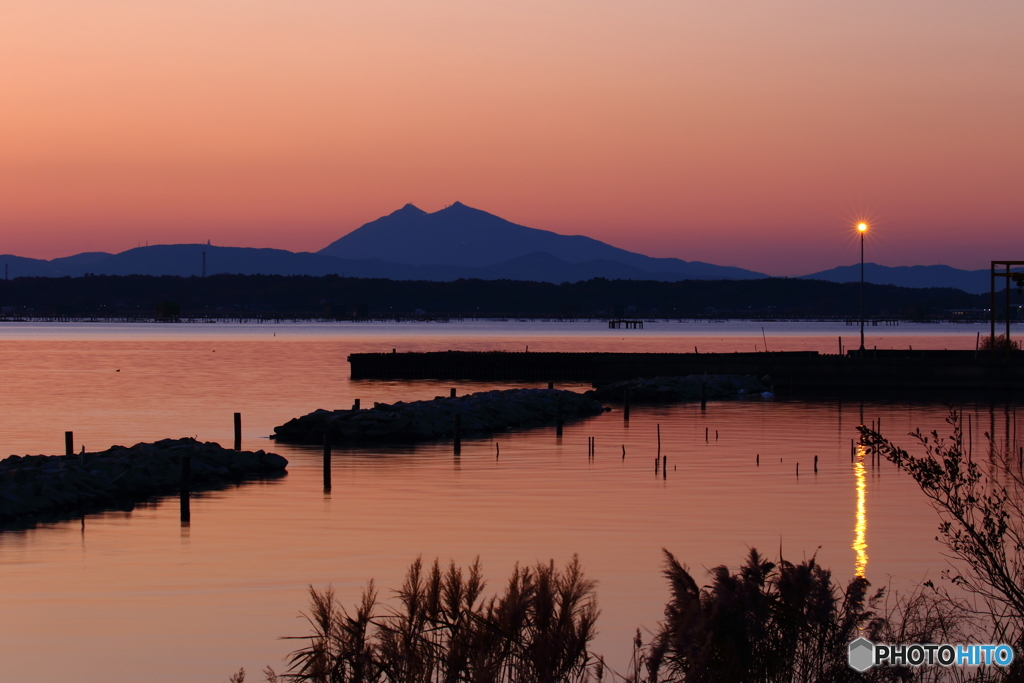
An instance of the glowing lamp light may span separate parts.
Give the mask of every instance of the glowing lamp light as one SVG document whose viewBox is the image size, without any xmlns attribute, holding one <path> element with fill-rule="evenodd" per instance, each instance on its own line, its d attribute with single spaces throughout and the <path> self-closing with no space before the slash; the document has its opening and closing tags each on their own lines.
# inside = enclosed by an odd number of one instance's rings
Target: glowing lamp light
<svg viewBox="0 0 1024 683">
<path fill-rule="evenodd" d="M 861 232 L 865 232 L 866 231 L 868 227 L 866 223 L 861 222 L 857 225 L 857 229 Z"/>
</svg>

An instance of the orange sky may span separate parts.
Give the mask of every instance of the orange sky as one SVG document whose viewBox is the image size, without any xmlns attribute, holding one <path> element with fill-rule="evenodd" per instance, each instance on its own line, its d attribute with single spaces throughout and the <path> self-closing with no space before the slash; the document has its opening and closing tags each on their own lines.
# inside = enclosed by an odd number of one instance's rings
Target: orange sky
<svg viewBox="0 0 1024 683">
<path fill-rule="evenodd" d="M 746 267 L 774 274 L 800 274 L 858 260 L 849 225 L 863 214 L 876 222 L 867 259 L 890 265 L 941 263 L 970 268 L 986 267 L 990 259 L 1023 257 L 1024 193 L 1024 5 L 1017 0 L 824 3 L 817 1 L 650 0 L 518 1 L 178 0 L 3 0 L 0 11 L 0 252 L 47 258 L 89 250 L 121 251 L 141 243 L 196 242 L 315 251 L 353 228 L 410 202 L 432 212 L 456 200 L 533 227 L 590 236 L 643 253 Z"/>
</svg>

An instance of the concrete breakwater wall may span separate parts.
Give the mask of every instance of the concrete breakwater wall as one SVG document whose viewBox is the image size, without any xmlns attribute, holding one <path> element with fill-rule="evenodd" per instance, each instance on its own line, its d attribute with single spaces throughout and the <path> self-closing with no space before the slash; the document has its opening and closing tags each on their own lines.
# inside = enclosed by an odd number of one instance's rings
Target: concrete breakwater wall
<svg viewBox="0 0 1024 683">
<path fill-rule="evenodd" d="M 683 377 L 666 377 L 640 378 L 602 385 L 592 393 L 595 398 L 602 401 L 623 401 L 627 399 L 634 403 L 656 403 L 709 400 L 717 400 L 746 395 L 759 395 L 771 388 L 753 376 L 691 375 Z"/>
<path fill-rule="evenodd" d="M 275 453 L 227 450 L 212 442 L 203 443 L 190 438 L 136 444 L 132 447 L 114 446 L 102 452 L 70 456 L 11 456 L 0 461 L 0 521 L 8 521 L 28 516 L 63 511 L 94 508 L 143 499 L 156 495 L 178 492 L 181 487 L 181 460 L 186 455 L 189 459 L 189 479 L 192 486 L 207 486 L 241 480 L 249 477 L 284 473 L 288 461 Z"/>
<path fill-rule="evenodd" d="M 993 389 L 1024 388 L 1024 352 L 1008 358 L 994 358 L 982 351 L 902 350 L 869 350 L 862 355 L 852 352 L 842 355 L 821 354 L 815 351 L 742 353 L 593 353 L 483 352 L 373 353 L 351 354 L 349 358 L 352 379 L 458 379 L 496 381 L 586 381 L 597 385 L 640 377 L 703 375 L 737 375 L 770 376 L 777 391 L 857 389 Z"/>
<path fill-rule="evenodd" d="M 456 397 L 438 397 L 432 400 L 389 404 L 375 403 L 371 410 L 317 410 L 275 428 L 274 439 L 302 443 L 324 443 L 325 434 L 331 434 L 331 442 L 360 441 L 419 440 L 453 437 L 457 416 L 462 434 L 478 434 L 565 419 L 577 418 L 602 413 L 604 407 L 591 396 L 558 389 L 514 389 L 482 392 Z"/>
</svg>

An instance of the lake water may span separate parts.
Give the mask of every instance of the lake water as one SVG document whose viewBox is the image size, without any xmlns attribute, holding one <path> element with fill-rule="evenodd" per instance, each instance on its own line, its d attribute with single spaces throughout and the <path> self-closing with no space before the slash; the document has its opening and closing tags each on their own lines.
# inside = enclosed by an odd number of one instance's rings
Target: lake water
<svg viewBox="0 0 1024 683">
<path fill-rule="evenodd" d="M 522 385 L 466 382 L 350 381 L 346 355 L 366 351 L 526 349 L 541 351 L 739 351 L 815 349 L 834 353 L 841 335 L 847 348 L 856 347 L 858 329 L 840 324 L 722 323 L 648 323 L 644 331 L 609 330 L 601 323 L 462 323 L 349 324 L 37 325 L 6 323 L 0 326 L 0 453 L 62 453 L 65 429 L 90 451 L 168 437 L 190 436 L 231 444 L 233 411 L 243 413 L 243 448 L 275 450 L 291 460 L 287 477 L 196 495 L 189 527 L 181 528 L 176 497 L 152 501 L 134 509 L 0 533 L 0 681 L 223 681 L 241 665 L 253 674 L 269 664 L 279 671 L 295 643 L 278 637 L 305 634 L 306 590 L 332 583 L 343 602 L 351 604 L 371 577 L 388 597 L 416 556 L 467 564 L 479 555 L 493 591 L 502 585 L 515 562 L 567 561 L 576 553 L 597 585 L 602 612 L 595 649 L 615 668 L 624 669 L 634 630 L 655 628 L 668 593 L 660 574 L 662 548 L 668 548 L 705 580 L 704 568 L 740 562 L 750 547 L 796 560 L 814 554 L 845 583 L 861 563 L 872 584 L 906 587 L 927 577 L 937 580 L 945 562 L 935 538 L 937 519 L 911 480 L 888 466 L 851 461 L 850 446 L 858 424 L 881 419 L 883 431 L 910 446 L 909 430 L 942 428 L 946 410 L 941 396 L 899 402 L 755 397 L 698 405 L 634 406 L 628 425 L 618 409 L 566 426 L 561 440 L 550 426 L 466 440 L 460 457 L 453 457 L 450 442 L 335 451 L 332 493 L 322 492 L 320 450 L 275 444 L 267 438 L 274 426 L 314 409 L 431 398 L 455 386 L 460 393 Z M 982 325 L 906 325 L 868 328 L 868 347 L 973 348 Z M 1016 438 L 1014 406 L 968 401 L 965 405 L 974 425 Z M 670 471 L 654 476 L 658 424 Z M 587 438 L 595 437 L 596 458 L 587 460 Z M 583 391 L 589 386 L 564 383 L 558 386 Z"/>
</svg>

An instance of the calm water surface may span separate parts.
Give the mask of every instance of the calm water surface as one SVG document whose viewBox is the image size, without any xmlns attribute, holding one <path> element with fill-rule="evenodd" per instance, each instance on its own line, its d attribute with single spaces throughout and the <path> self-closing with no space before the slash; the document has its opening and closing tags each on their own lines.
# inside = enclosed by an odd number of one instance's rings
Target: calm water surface
<svg viewBox="0 0 1024 683">
<path fill-rule="evenodd" d="M 332 585 L 348 604 L 372 577 L 387 597 L 415 556 L 468 563 L 479 555 L 493 589 L 498 589 L 515 563 L 579 558 L 597 581 L 602 612 L 595 649 L 623 668 L 635 628 L 654 628 L 668 593 L 659 573 L 661 548 L 668 548 L 704 579 L 704 568 L 740 562 L 750 546 L 795 560 L 813 554 L 845 582 L 861 561 L 874 585 L 907 586 L 926 577 L 936 578 L 945 564 L 935 537 L 937 519 L 912 482 L 889 467 L 850 461 L 856 424 L 881 419 L 884 432 L 899 437 L 916 428 L 941 428 L 946 410 L 941 400 L 881 402 L 752 398 L 697 406 L 634 407 L 628 426 L 618 410 L 567 426 L 560 440 L 549 427 L 466 441 L 460 458 L 453 457 L 449 443 L 335 452 L 332 494 L 322 493 L 320 451 L 279 445 L 267 439 L 274 426 L 312 409 L 419 399 L 446 393 L 452 382 L 350 382 L 346 355 L 358 351 L 476 349 L 685 351 L 764 349 L 833 351 L 842 335 L 847 348 L 856 344 L 857 329 L 842 325 L 776 324 L 744 323 L 650 324 L 641 332 L 608 331 L 601 323 L 506 323 L 329 325 L 4 325 L 0 332 L 0 453 L 61 453 L 65 429 L 89 450 L 182 435 L 230 444 L 232 412 L 243 413 L 244 448 L 275 450 L 291 460 L 287 478 L 200 494 L 192 502 L 192 525 L 181 528 L 176 499 L 162 499 L 125 511 L 0 533 L 0 681 L 221 681 L 243 664 L 250 673 L 270 664 L 279 670 L 293 644 L 277 637 L 303 634 L 307 585 Z M 981 326 L 907 326 L 869 329 L 868 347 L 972 348 Z M 1016 438 L 1013 406 L 967 403 L 974 424 Z M 669 465 L 667 477 L 653 474 L 657 424 Z M 458 382 L 459 393 L 516 385 Z M 858 483 L 862 494 L 862 554 L 858 558 Z M 596 459 L 586 459 L 589 436 L 596 438 Z"/>
</svg>

